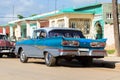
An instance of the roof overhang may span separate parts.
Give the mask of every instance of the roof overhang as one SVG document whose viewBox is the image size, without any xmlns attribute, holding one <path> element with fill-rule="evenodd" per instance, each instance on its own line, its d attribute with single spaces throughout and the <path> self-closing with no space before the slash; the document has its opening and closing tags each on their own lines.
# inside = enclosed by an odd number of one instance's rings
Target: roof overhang
<svg viewBox="0 0 120 80">
<path fill-rule="evenodd" d="M 10 25 L 8 24 L 2 24 L 4 25 L 0 25 L 0 27 L 6 27 Z"/>
</svg>

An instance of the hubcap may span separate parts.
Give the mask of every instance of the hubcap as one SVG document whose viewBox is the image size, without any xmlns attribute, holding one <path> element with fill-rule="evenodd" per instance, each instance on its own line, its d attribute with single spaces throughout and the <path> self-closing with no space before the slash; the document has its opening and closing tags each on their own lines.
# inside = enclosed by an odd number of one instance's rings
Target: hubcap
<svg viewBox="0 0 120 80">
<path fill-rule="evenodd" d="M 23 50 L 21 53 L 21 59 L 22 61 L 25 60 L 26 57 Z"/>
<path fill-rule="evenodd" d="M 50 56 L 52 55 L 47 53 L 46 56 L 46 63 L 49 64 L 52 56 Z"/>
</svg>

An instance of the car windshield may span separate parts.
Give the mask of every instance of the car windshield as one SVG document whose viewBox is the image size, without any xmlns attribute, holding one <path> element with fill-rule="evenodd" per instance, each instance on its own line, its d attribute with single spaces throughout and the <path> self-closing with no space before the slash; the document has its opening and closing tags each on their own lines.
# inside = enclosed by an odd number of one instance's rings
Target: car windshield
<svg viewBox="0 0 120 80">
<path fill-rule="evenodd" d="M 61 36 L 61 37 L 74 38 L 85 38 L 82 33 L 81 31 L 75 30 L 53 30 L 49 32 L 49 37 L 57 37 Z"/>
<path fill-rule="evenodd" d="M 0 39 L 6 39 L 6 36 L 4 35 L 0 35 Z"/>
</svg>

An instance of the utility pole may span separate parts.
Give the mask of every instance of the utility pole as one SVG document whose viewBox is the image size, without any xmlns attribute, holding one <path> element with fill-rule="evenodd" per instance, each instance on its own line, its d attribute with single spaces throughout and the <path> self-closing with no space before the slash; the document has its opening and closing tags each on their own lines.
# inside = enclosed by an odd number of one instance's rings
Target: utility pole
<svg viewBox="0 0 120 80">
<path fill-rule="evenodd" d="M 12 7 L 12 19 L 14 22 L 15 16 L 15 9 L 14 0 L 12 0 L 12 4 L 13 2 Z"/>
<path fill-rule="evenodd" d="M 56 14 L 57 6 L 57 0 L 55 0 L 55 12 Z"/>
<path fill-rule="evenodd" d="M 48 1 L 48 5 L 47 3 L 48 7 L 48 13 L 50 8 L 50 4 L 49 0 Z"/>
<path fill-rule="evenodd" d="M 116 0 L 112 0 L 113 8 L 113 18 L 114 28 L 114 32 L 115 46 L 117 56 L 119 56 L 120 58 L 120 38 L 119 27 L 118 14 L 118 1 Z"/>
<path fill-rule="evenodd" d="M 14 19 L 14 4 L 13 6 L 13 21 Z"/>
</svg>

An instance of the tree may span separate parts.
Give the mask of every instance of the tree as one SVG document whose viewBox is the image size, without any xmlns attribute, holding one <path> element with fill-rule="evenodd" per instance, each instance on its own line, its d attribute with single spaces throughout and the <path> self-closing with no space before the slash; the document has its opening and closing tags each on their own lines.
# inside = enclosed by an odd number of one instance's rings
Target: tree
<svg viewBox="0 0 120 80">
<path fill-rule="evenodd" d="M 115 44 L 116 52 L 117 56 L 120 56 L 120 34 L 119 36 L 120 32 L 119 34 L 119 28 L 118 15 L 118 4 L 117 6 L 118 2 L 117 4 L 118 1 L 116 0 L 112 0 L 113 8 L 113 16 L 114 30 L 114 34 Z"/>
<path fill-rule="evenodd" d="M 22 19 L 25 18 L 21 15 L 17 15 L 18 19 Z"/>
<path fill-rule="evenodd" d="M 29 16 L 31 17 L 36 16 L 38 14 L 33 14 L 31 15 Z"/>
</svg>

